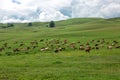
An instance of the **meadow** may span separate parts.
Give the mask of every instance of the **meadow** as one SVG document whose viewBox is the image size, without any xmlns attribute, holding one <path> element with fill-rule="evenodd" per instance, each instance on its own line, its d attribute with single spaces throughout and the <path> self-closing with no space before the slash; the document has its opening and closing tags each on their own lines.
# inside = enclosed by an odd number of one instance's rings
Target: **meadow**
<svg viewBox="0 0 120 80">
<path fill-rule="evenodd" d="M 37 40 L 38 41 L 42 39 L 54 40 L 59 40 L 63 41 L 64 40 L 68 40 L 70 44 L 72 42 L 76 42 L 80 41 L 83 45 L 84 44 L 92 40 L 99 40 L 104 39 L 111 44 L 113 41 L 117 41 L 119 46 L 120 44 L 120 18 L 109 19 L 91 18 L 75 18 L 77 19 L 72 19 L 60 21 L 55 22 L 56 26 L 57 27 L 51 28 L 47 27 L 48 23 L 49 22 L 34 22 L 32 26 L 27 26 L 27 23 L 16 23 L 15 22 L 14 27 L 6 28 L 0 28 L 0 47 L 5 43 L 9 43 L 7 44 L 13 48 L 9 50 L 7 49 L 5 50 L 0 52 L 0 80 L 120 80 L 120 48 L 114 48 L 109 50 L 106 46 L 104 48 L 97 50 L 92 50 L 88 53 L 83 50 L 76 49 L 74 50 L 69 49 L 56 53 L 53 51 L 41 51 L 37 49 L 29 51 L 28 53 L 24 52 L 19 52 L 18 54 L 12 55 L 10 54 L 13 54 L 12 49 L 13 49 L 19 46 L 18 45 L 14 45 L 15 42 L 21 43 L 22 42 L 26 44 L 24 45 L 29 45 L 30 42 L 33 41 Z M 41 43 L 40 46 L 43 46 L 44 44 Z M 2 25 L 6 25 L 4 24 L 0 24 L 0 26 Z"/>
</svg>

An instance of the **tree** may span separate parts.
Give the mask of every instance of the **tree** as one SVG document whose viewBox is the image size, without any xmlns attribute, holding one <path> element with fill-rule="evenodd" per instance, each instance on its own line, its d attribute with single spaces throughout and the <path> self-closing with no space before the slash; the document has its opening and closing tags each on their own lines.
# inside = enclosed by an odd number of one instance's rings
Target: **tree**
<svg viewBox="0 0 120 80">
<path fill-rule="evenodd" d="M 7 27 L 13 27 L 14 26 L 13 23 L 7 23 Z"/>
<path fill-rule="evenodd" d="M 32 26 L 32 25 L 31 21 L 29 24 L 28 22 L 28 26 Z"/>
<path fill-rule="evenodd" d="M 49 23 L 49 27 L 55 27 L 55 25 L 54 21 L 52 21 Z"/>
</svg>

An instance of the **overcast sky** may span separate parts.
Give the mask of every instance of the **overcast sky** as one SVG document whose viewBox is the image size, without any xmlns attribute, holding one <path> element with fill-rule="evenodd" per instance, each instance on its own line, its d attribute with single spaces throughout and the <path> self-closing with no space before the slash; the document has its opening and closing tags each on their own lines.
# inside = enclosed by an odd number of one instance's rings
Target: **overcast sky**
<svg viewBox="0 0 120 80">
<path fill-rule="evenodd" d="M 120 0 L 0 0 L 0 22 L 17 22 L 40 21 L 45 21 L 58 20 L 62 20 L 71 18 L 86 17 L 94 17 L 107 18 L 120 17 Z"/>
</svg>

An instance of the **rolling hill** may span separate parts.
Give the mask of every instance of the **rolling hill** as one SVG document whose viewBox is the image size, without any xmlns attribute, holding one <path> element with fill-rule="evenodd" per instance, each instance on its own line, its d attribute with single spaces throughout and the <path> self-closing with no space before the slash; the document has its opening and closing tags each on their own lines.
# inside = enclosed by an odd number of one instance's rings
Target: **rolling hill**
<svg viewBox="0 0 120 80">
<path fill-rule="evenodd" d="M 120 53 L 120 49 L 116 49 L 116 48 L 108 50 L 106 46 L 106 42 L 104 48 L 97 50 L 93 50 L 89 53 L 77 49 L 73 50 L 69 49 L 56 53 L 53 51 L 40 51 L 39 48 L 32 50 L 28 52 L 12 53 L 12 49 L 17 48 L 23 49 L 22 47 L 17 44 L 13 44 L 16 43 L 25 43 L 24 47 L 28 46 L 31 41 L 38 41 L 44 39 L 49 41 L 60 40 L 60 41 L 67 40 L 69 44 L 70 43 L 72 42 L 73 43 L 79 41 L 83 44 L 84 44 L 92 40 L 98 41 L 102 39 L 105 39 L 105 41 L 109 42 L 108 45 L 112 43 L 112 41 L 118 41 L 118 46 L 120 42 L 120 18 L 105 19 L 97 18 L 75 18 L 77 19 L 72 19 L 61 21 L 59 21 L 55 22 L 56 26 L 57 27 L 51 28 L 45 26 L 48 25 L 48 22 L 35 22 L 34 21 L 33 26 L 27 26 L 27 23 L 14 23 L 14 26 L 9 28 L 0 28 L 0 48 L 4 45 L 2 44 L 9 43 L 7 44 L 13 48 L 9 50 L 10 49 L 6 49 L 0 52 L 0 80 L 119 80 L 120 78 L 120 57 L 119 59 Z M 39 47 L 40 47 L 45 45 L 45 43 L 43 43 L 39 44 Z M 6 26 L 6 24 L 0 24 L 0 26 Z M 90 44 L 91 46 L 94 44 Z"/>
</svg>

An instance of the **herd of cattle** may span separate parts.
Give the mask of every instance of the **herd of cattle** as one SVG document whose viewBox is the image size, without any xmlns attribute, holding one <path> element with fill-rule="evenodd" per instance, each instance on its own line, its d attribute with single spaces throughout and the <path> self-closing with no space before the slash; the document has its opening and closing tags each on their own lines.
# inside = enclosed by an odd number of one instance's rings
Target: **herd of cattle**
<svg viewBox="0 0 120 80">
<path fill-rule="evenodd" d="M 34 51 L 41 51 L 39 52 L 46 51 L 51 51 L 57 53 L 61 51 L 74 50 L 82 50 L 88 53 L 92 50 L 96 50 L 107 49 L 109 50 L 114 49 L 120 49 L 120 45 L 118 41 L 114 40 L 110 42 L 111 41 L 104 40 L 106 39 L 93 40 L 86 42 L 84 42 L 84 43 L 80 41 L 72 42 L 68 41 L 67 39 L 65 40 L 51 39 L 53 40 L 44 39 L 40 39 L 42 40 L 35 40 L 30 42 L 24 43 L 26 42 L 18 42 L 18 41 L 11 43 L 4 43 L 0 45 L 0 53 L 3 52 L 19 53 L 29 52 L 27 53 Z"/>
</svg>

